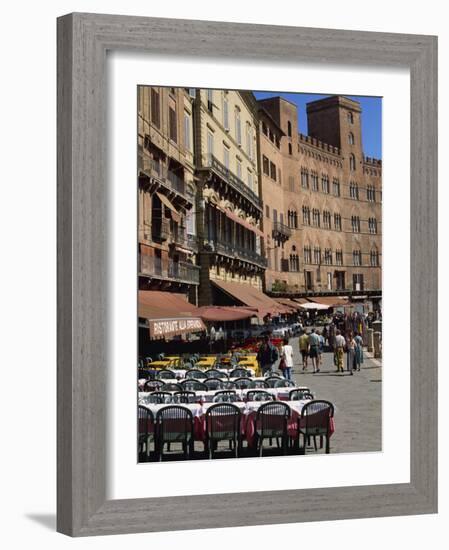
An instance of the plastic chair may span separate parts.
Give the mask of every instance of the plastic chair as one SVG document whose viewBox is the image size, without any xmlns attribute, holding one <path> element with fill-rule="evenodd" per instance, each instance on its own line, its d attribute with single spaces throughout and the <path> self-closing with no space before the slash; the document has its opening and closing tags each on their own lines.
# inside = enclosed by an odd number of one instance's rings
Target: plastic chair
<svg viewBox="0 0 449 550">
<path fill-rule="evenodd" d="M 193 416 L 191 411 L 187 408 L 180 405 L 170 405 L 161 409 L 157 412 L 156 419 L 156 441 L 159 458 L 162 462 L 164 443 L 170 445 L 174 443 L 182 443 L 184 458 L 189 458 L 193 453 Z"/>
<path fill-rule="evenodd" d="M 291 415 L 291 409 L 286 403 L 278 401 L 273 401 L 264 404 L 257 410 L 256 417 L 256 426 L 257 442 L 259 450 L 259 456 L 263 455 L 263 442 L 265 438 L 271 439 L 276 438 L 279 447 L 279 439 L 282 440 L 283 455 L 287 453 L 288 434 L 287 430 L 288 426 L 288 421 Z"/>
<path fill-rule="evenodd" d="M 295 400 L 313 400 L 314 396 L 311 394 L 309 389 L 294 389 L 296 390 L 291 390 L 289 393 L 289 399 L 290 401 Z"/>
<path fill-rule="evenodd" d="M 138 408 L 138 441 L 139 447 L 138 451 L 140 457 L 144 452 L 147 460 L 150 456 L 150 442 L 154 440 L 154 416 L 152 411 L 143 406 L 139 405 Z"/>
<path fill-rule="evenodd" d="M 324 437 L 326 441 L 325 453 L 330 454 L 331 419 L 334 417 L 334 406 L 331 402 L 323 400 L 313 400 L 305 404 L 301 412 L 301 416 L 298 420 L 298 446 L 300 443 L 300 436 L 303 435 L 303 448 L 304 454 L 306 449 L 306 441 L 310 441 L 310 437 L 313 437 L 315 451 L 317 451 L 316 437 L 320 435 L 320 446 L 322 449 Z"/>
<path fill-rule="evenodd" d="M 235 457 L 238 457 L 241 446 L 240 428 L 241 418 L 240 409 L 231 403 L 216 403 L 208 408 L 206 412 L 206 450 L 209 454 L 209 458 L 213 458 L 213 454 L 217 447 L 218 442 L 224 440 L 229 441 L 230 449 L 234 448 Z"/>
<path fill-rule="evenodd" d="M 237 389 L 247 389 L 251 387 L 251 380 L 248 378 L 239 378 L 233 381 Z"/>
<path fill-rule="evenodd" d="M 197 380 L 192 378 L 193 379 L 187 379 L 181 382 L 180 385 L 182 388 L 182 390 L 194 391 L 201 390 L 207 391 L 208 387 L 203 383 Z"/>
<path fill-rule="evenodd" d="M 258 389 L 254 390 L 251 390 L 246 393 L 246 397 L 248 401 L 272 401 L 274 398 L 272 394 L 266 391 L 262 390 L 256 390 Z"/>
</svg>

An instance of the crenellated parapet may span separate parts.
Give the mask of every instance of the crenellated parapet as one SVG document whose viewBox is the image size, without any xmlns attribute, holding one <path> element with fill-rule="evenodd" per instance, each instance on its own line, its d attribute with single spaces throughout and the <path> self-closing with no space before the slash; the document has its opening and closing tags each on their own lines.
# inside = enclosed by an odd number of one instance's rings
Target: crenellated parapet
<svg viewBox="0 0 449 550">
<path fill-rule="evenodd" d="M 382 160 L 373 158 L 371 157 L 366 157 L 365 155 L 364 160 L 364 164 L 379 167 L 383 166 L 382 165 Z"/>
<path fill-rule="evenodd" d="M 376 159 L 371 157 L 364 157 L 363 165 L 363 169 L 364 173 L 373 176 L 381 176 L 382 172 L 382 162 L 380 159 Z"/>
<path fill-rule="evenodd" d="M 298 136 L 299 142 L 307 144 L 315 147 L 325 152 L 337 155 L 341 153 L 339 148 L 329 144 L 323 142 L 313 137 L 309 136 L 299 133 Z"/>
</svg>

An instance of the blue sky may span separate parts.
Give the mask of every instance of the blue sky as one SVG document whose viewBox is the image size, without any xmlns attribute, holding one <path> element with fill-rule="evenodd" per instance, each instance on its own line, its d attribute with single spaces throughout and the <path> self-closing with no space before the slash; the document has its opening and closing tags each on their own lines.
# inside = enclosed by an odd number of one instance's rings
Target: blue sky
<svg viewBox="0 0 449 550">
<path fill-rule="evenodd" d="M 361 104 L 362 112 L 362 142 L 365 156 L 382 159 L 382 148 L 381 127 L 382 117 L 381 113 L 382 105 L 382 99 L 378 97 L 358 96 L 352 96 L 348 95 L 347 97 L 357 101 Z M 254 92 L 256 99 L 264 99 L 269 97 L 280 96 L 297 105 L 298 109 L 298 120 L 299 132 L 307 135 L 306 103 L 327 97 L 330 95 L 315 94 L 263 92 Z"/>
</svg>

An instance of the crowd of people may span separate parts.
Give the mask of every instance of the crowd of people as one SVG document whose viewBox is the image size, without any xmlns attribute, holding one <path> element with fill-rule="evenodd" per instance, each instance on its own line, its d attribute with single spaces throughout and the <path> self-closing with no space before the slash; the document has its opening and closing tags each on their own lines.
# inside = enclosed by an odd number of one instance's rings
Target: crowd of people
<svg viewBox="0 0 449 550">
<path fill-rule="evenodd" d="M 315 328 L 303 331 L 298 340 L 298 348 L 302 358 L 302 371 L 308 371 L 309 365 L 314 373 L 319 373 L 323 362 L 323 353 L 326 349 L 333 353 L 333 361 L 337 372 L 342 373 L 346 370 L 351 376 L 355 372 L 359 371 L 364 360 L 363 349 L 363 331 L 366 327 L 363 317 L 357 314 L 349 319 L 351 322 L 349 330 L 342 330 L 336 326 L 340 319 L 336 319 L 327 327 L 320 331 Z M 273 373 L 277 364 L 285 378 L 291 380 L 294 361 L 294 349 L 288 337 L 284 338 L 280 349 L 273 345 L 268 334 L 259 347 L 257 358 L 263 375 L 269 375 Z M 348 318 L 343 318 L 346 327 L 348 323 Z M 352 330 L 353 325 L 358 330 Z M 346 355 L 346 367 L 345 364 L 345 353 Z"/>
</svg>

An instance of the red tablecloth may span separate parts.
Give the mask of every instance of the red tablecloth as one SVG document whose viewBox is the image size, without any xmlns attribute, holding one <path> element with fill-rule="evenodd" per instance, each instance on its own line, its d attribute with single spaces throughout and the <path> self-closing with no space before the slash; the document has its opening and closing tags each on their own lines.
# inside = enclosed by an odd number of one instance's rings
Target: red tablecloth
<svg viewBox="0 0 449 550">
<path fill-rule="evenodd" d="M 256 444 L 256 421 L 257 411 L 253 410 L 249 412 L 241 411 L 240 432 L 242 439 L 247 441 L 249 447 L 254 447 Z M 204 413 L 199 415 L 195 415 L 193 419 L 194 437 L 196 441 L 206 442 L 206 418 Z M 300 420 L 300 413 L 296 410 L 292 408 L 291 415 L 287 425 L 287 432 L 290 437 L 297 437 L 298 421 L 305 425 L 305 419 Z M 145 430 L 144 419 L 140 419 L 139 424 L 139 432 L 144 434 Z M 335 428 L 334 417 L 330 419 L 330 435 L 334 434 Z M 154 425 L 149 419 L 148 424 L 148 434 L 154 433 Z M 314 415 L 309 415 L 310 424 L 314 424 Z M 172 421 L 171 430 L 175 428 Z M 183 420 L 179 423 L 184 426 Z"/>
<path fill-rule="evenodd" d="M 248 413 L 242 412 L 241 416 L 240 431 L 242 439 L 246 440 L 249 447 L 254 447 L 256 444 L 256 421 L 257 411 L 252 411 Z M 206 440 L 206 421 L 204 413 L 203 415 L 194 418 L 194 436 L 195 440 L 205 442 Z M 292 409 L 292 413 L 287 425 L 287 430 L 288 436 L 293 438 L 297 436 L 298 422 L 300 415 L 296 410 Z M 335 428 L 334 419 L 331 417 L 330 428 L 330 435 L 334 434 Z M 313 415 L 311 415 L 310 420 L 313 420 Z"/>
</svg>

